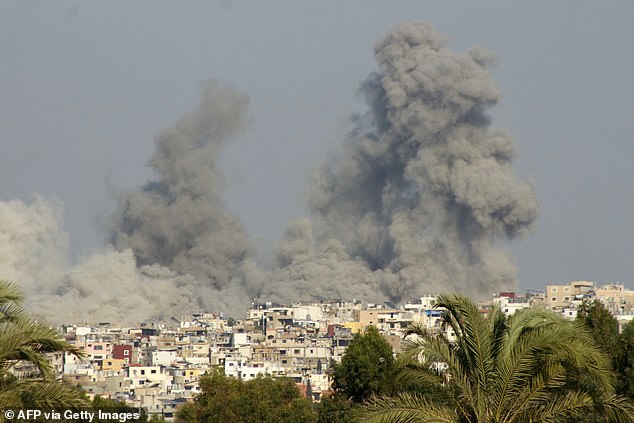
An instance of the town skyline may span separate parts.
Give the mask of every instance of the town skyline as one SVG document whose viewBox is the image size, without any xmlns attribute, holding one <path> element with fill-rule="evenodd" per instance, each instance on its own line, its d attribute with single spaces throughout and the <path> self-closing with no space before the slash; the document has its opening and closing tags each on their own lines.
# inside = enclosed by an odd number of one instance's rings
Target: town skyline
<svg viewBox="0 0 634 423">
<path fill-rule="evenodd" d="M 352 340 L 374 328 L 386 339 L 396 356 L 408 342 L 407 332 L 415 325 L 419 325 L 434 333 L 441 333 L 451 342 L 456 340 L 452 327 L 443 324 L 443 307 L 438 308 L 439 295 L 425 295 L 399 307 L 345 300 L 286 304 L 252 304 L 242 317 L 236 319 L 213 312 L 187 314 L 167 321 L 154 321 L 123 325 L 114 322 L 68 323 L 60 328 L 65 339 L 85 354 L 84 360 L 69 354 L 59 354 L 52 359 L 59 376 L 71 384 L 80 384 L 90 397 L 99 396 L 124 401 L 134 408 L 143 408 L 150 416 L 155 414 L 171 419 L 177 409 L 200 393 L 199 379 L 214 369 L 229 377 L 248 382 L 259 377 L 287 378 L 295 382 L 305 397 L 315 402 L 332 393 L 333 366 L 340 364 Z M 550 310 L 568 320 L 575 320 L 582 307 L 597 302 L 615 317 L 619 331 L 634 319 L 634 291 L 626 289 L 621 285 L 600 285 L 587 281 L 572 281 L 562 284 L 545 286 L 540 294 L 523 295 L 512 292 L 498 293 L 487 301 L 478 303 L 482 315 L 492 312 L 490 306 L 495 306 L 508 317 L 527 308 L 538 308 Z"/>
</svg>

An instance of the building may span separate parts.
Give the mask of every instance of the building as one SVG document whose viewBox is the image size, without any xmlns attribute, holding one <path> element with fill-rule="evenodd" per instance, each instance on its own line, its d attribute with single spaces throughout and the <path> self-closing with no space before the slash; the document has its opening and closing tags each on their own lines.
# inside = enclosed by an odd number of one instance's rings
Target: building
<svg viewBox="0 0 634 423">
<path fill-rule="evenodd" d="M 547 285 L 545 295 L 545 307 L 555 310 L 561 310 L 562 308 L 570 306 L 570 304 L 580 304 L 584 298 L 590 298 L 593 294 L 594 286 L 594 282 L 586 281 L 574 281 L 564 285 Z"/>
</svg>

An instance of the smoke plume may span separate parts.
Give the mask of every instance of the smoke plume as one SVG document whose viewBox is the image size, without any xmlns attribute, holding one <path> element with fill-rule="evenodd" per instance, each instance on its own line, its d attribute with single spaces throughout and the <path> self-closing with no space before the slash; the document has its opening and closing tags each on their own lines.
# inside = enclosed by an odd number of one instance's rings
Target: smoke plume
<svg viewBox="0 0 634 423">
<path fill-rule="evenodd" d="M 68 238 L 62 227 L 60 203 L 37 196 L 30 207 L 20 201 L 0 202 L 0 233 L 4 259 L 0 277 L 21 281 L 36 312 L 56 321 L 87 320 L 131 321 L 205 310 L 227 312 L 240 317 L 253 296 L 279 302 L 324 298 L 401 301 L 416 295 L 455 291 L 478 296 L 513 287 L 517 275 L 509 253 L 499 246 L 499 241 L 525 235 L 536 218 L 538 205 L 532 187 L 518 180 L 511 166 L 515 145 L 506 132 L 492 127 L 487 111 L 500 97 L 487 69 L 494 58 L 481 48 L 459 55 L 447 49 L 447 39 L 427 23 L 400 24 L 374 47 L 378 69 L 361 86 L 369 107 L 367 113 L 353 117 L 352 129 L 333 158 L 318 168 L 309 184 L 308 216 L 290 223 L 272 269 L 264 270 L 255 264 L 253 248 L 238 219 L 225 206 L 223 199 L 224 182 L 218 167 L 218 157 L 225 143 L 243 129 L 248 96 L 210 81 L 204 88 L 200 106 L 155 138 L 156 150 L 148 163 L 157 178 L 123 195 L 109 234 L 110 246 L 69 269 L 67 262 Z"/>
<path fill-rule="evenodd" d="M 419 294 L 452 291 L 481 295 L 512 287 L 516 280 L 515 268 L 507 252 L 495 247 L 497 238 L 513 238 L 527 232 L 537 215 L 537 202 L 532 187 L 517 180 L 510 165 L 515 145 L 504 131 L 491 128 L 487 109 L 498 102 L 499 94 L 486 68 L 494 60 L 489 52 L 477 48 L 464 54 L 455 54 L 446 48 L 447 39 L 426 23 L 400 24 L 374 47 L 378 70 L 361 86 L 370 110 L 356 119 L 353 130 L 336 156 L 317 170 L 310 186 L 309 202 L 317 246 L 339 245 L 341 251 L 330 255 L 331 261 L 324 271 L 304 272 L 311 259 L 306 257 L 306 242 L 299 242 L 296 235 L 306 233 L 290 228 L 290 240 L 284 244 L 280 254 L 283 268 L 274 279 L 286 279 L 295 273 L 306 294 L 328 292 L 338 285 L 348 292 L 367 293 L 372 279 L 383 297 L 397 301 Z M 333 279 L 331 270 L 361 265 L 368 270 L 355 272 L 343 281 Z M 323 262 L 321 252 L 312 256 L 312 261 Z M 294 263 L 292 247 L 296 248 L 299 259 Z"/>
<path fill-rule="evenodd" d="M 240 317 L 258 288 L 269 276 L 255 264 L 250 243 L 236 216 L 226 209 L 223 199 L 224 181 L 218 167 L 217 160 L 225 142 L 243 128 L 248 96 L 211 81 L 204 86 L 201 103 L 194 111 L 178 120 L 175 126 L 158 134 L 155 140 L 156 150 L 148 163 L 158 178 L 122 196 L 110 232 L 111 245 L 102 253 L 91 256 L 71 268 L 65 268 L 67 247 L 60 250 L 66 252 L 56 277 L 44 278 L 42 272 L 37 275 L 16 275 L 16 280 L 33 280 L 47 285 L 45 292 L 26 289 L 35 312 L 57 322 L 80 320 L 130 322 L 153 318 L 167 318 L 194 311 L 224 311 Z M 33 258 L 26 255 L 27 250 L 39 252 L 43 259 L 34 262 L 43 264 L 47 255 L 59 250 L 56 246 L 67 238 L 61 227 L 61 215 L 50 201 L 38 200 L 24 219 L 30 220 L 19 226 L 26 228 L 41 227 L 41 232 L 26 239 L 19 251 L 14 253 L 16 265 L 11 269 L 24 268 L 21 263 Z M 29 206 L 18 204 L 12 208 L 24 209 Z M 38 242 L 39 250 L 31 245 Z"/>
<path fill-rule="evenodd" d="M 248 239 L 237 218 L 225 208 L 222 195 L 224 182 L 216 161 L 225 141 L 242 129 L 248 97 L 232 89 L 220 87 L 211 81 L 204 89 L 202 102 L 194 112 L 181 118 L 174 127 L 159 134 L 155 141 L 156 150 L 149 163 L 158 176 L 158 180 L 150 182 L 127 195 L 112 227 L 111 237 L 113 245 L 119 249 L 131 248 L 140 265 L 157 264 L 207 280 L 216 288 L 227 286 L 242 262 L 251 255 Z"/>
<path fill-rule="evenodd" d="M 19 282 L 26 293 L 34 293 L 47 288 L 49 284 L 41 284 L 48 280 L 56 281 L 63 275 L 66 270 L 69 240 L 68 236 L 62 227 L 63 205 L 58 201 L 38 195 L 34 195 L 31 206 L 19 200 L 0 201 L 0 269 L 0 279 Z"/>
</svg>

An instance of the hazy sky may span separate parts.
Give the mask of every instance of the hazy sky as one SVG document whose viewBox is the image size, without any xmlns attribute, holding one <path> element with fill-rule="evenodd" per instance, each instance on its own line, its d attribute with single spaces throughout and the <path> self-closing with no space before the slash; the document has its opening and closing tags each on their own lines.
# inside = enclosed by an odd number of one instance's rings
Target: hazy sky
<svg viewBox="0 0 634 423">
<path fill-rule="evenodd" d="M 289 219 L 304 213 L 303 189 L 312 168 L 331 154 L 345 132 L 349 116 L 365 107 L 356 89 L 374 69 L 373 45 L 398 22 L 417 20 L 430 22 L 452 39 L 451 49 L 461 51 L 480 44 L 496 54 L 499 62 L 492 74 L 502 92 L 502 101 L 492 110 L 494 126 L 506 127 L 519 146 L 515 167 L 521 178 L 534 182 L 541 210 L 533 235 L 511 244 L 518 265 L 521 288 L 541 288 L 546 283 L 583 279 L 610 282 L 619 281 L 634 289 L 634 25 L 634 3 L 627 1 L 600 2 L 530 2 L 318 1 L 101 1 L 0 1 L 0 200 L 17 198 L 29 201 L 33 193 L 57 196 L 65 205 L 64 223 L 70 235 L 72 256 L 77 259 L 102 248 L 104 227 L 116 206 L 116 194 L 140 185 L 152 176 L 145 164 L 154 149 L 154 134 L 197 106 L 201 84 L 210 77 L 250 95 L 251 128 L 228 146 L 222 162 L 227 182 L 227 199 L 265 255 L 281 236 Z"/>
</svg>

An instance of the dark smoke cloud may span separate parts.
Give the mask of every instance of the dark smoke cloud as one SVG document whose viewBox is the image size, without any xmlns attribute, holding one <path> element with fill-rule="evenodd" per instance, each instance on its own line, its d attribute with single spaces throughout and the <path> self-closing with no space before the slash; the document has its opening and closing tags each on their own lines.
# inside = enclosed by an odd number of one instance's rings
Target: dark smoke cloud
<svg viewBox="0 0 634 423">
<path fill-rule="evenodd" d="M 255 264 L 250 242 L 238 220 L 225 206 L 223 199 L 224 183 L 217 162 L 225 142 L 244 127 L 248 96 L 210 81 L 203 87 L 201 103 L 194 111 L 178 120 L 174 127 L 158 134 L 155 140 L 156 150 L 148 163 L 158 178 L 122 196 L 120 208 L 114 217 L 110 235 L 112 244 L 101 253 L 90 256 L 71 268 L 64 269 L 68 238 L 62 228 L 60 207 L 54 201 L 38 197 L 31 208 L 19 202 L 0 204 L 0 212 L 9 221 L 18 219 L 22 224 L 3 231 L 13 238 L 22 231 L 34 235 L 12 246 L 12 259 L 1 266 L 4 274 L 15 274 L 26 283 L 29 299 L 37 313 L 57 322 L 88 320 L 127 322 L 176 316 L 189 312 L 206 310 L 230 312 L 241 316 L 260 285 L 266 282 L 268 275 Z M 19 273 L 13 263 L 20 264 L 26 262 L 32 263 L 28 268 L 21 264 Z M 33 290 L 27 288 L 39 285 L 47 289 Z M 37 251 L 39 256 L 33 257 L 28 251 Z M 48 277 L 42 278 L 43 270 Z"/>
<path fill-rule="evenodd" d="M 300 218 L 290 223 L 278 253 L 277 261 L 279 267 L 273 271 L 270 283 L 262 288 L 261 297 L 268 300 L 284 303 L 301 300 L 340 299 L 350 300 L 354 298 L 369 301 L 374 301 L 384 298 L 382 294 L 377 295 L 377 279 L 375 273 L 370 270 L 365 262 L 351 257 L 341 242 L 336 239 L 329 239 L 315 248 L 312 236 L 312 222 L 306 218 Z"/>
<path fill-rule="evenodd" d="M 343 253 L 332 255 L 326 272 L 300 272 L 311 261 L 306 255 L 306 243 L 297 241 L 297 229 L 290 228 L 290 240 L 285 243 L 280 254 L 283 267 L 274 278 L 293 283 L 293 275 L 299 273 L 304 295 L 332 291 L 334 281 L 329 271 L 363 263 L 366 271 L 345 279 L 345 291 L 368 294 L 368 273 L 383 296 L 396 301 L 418 294 L 457 291 L 480 295 L 512 287 L 516 280 L 516 273 L 509 254 L 494 245 L 496 238 L 511 238 L 525 234 L 536 218 L 538 206 L 533 189 L 516 178 L 511 167 L 514 144 L 504 131 L 491 128 L 487 109 L 498 102 L 499 94 L 486 68 L 494 61 L 492 55 L 482 49 L 474 49 L 465 54 L 455 54 L 446 48 L 447 39 L 427 23 L 400 24 L 374 47 L 379 70 L 362 85 L 370 110 L 355 119 L 354 129 L 335 159 L 324 164 L 316 173 L 311 184 L 309 204 L 318 246 L 340 243 Z M 293 262 L 292 246 L 297 247 L 301 265 Z M 311 259 L 323 262 L 323 256 L 314 253 Z"/>
<path fill-rule="evenodd" d="M 158 264 L 184 274 L 188 274 L 207 281 L 214 287 L 219 289 L 235 282 L 240 267 L 245 260 L 252 256 L 249 241 L 237 218 L 226 209 L 223 197 L 224 181 L 217 164 L 218 156 L 226 140 L 240 131 L 244 124 L 244 114 L 249 101 L 248 97 L 230 88 L 221 87 L 211 81 L 204 89 L 201 103 L 195 111 L 181 118 L 174 127 L 159 134 L 155 140 L 156 150 L 149 162 L 150 167 L 157 173 L 158 179 L 127 195 L 112 227 L 111 238 L 113 245 L 118 249 L 131 248 L 140 266 Z"/>
<path fill-rule="evenodd" d="M 224 182 L 217 164 L 224 143 L 244 128 L 248 96 L 212 82 L 205 85 L 200 106 L 155 138 L 156 150 L 149 162 L 157 178 L 123 196 L 109 235 L 112 245 L 69 269 L 66 262 L 68 240 L 61 223 L 61 204 L 38 196 L 31 207 L 21 202 L 0 202 L 0 228 L 6 259 L 0 268 L 4 276 L 24 281 L 30 299 L 39 313 L 57 322 L 76 320 L 101 320 L 128 321 L 177 315 L 194 310 L 224 311 L 240 317 L 253 296 L 279 302 L 325 298 L 401 301 L 415 295 L 457 291 L 477 296 L 512 287 L 517 278 L 509 252 L 499 247 L 497 240 L 525 235 L 536 218 L 538 205 L 532 187 L 516 179 L 511 164 L 515 146 L 506 132 L 491 127 L 487 111 L 500 98 L 487 69 L 494 57 L 480 48 L 459 55 L 446 49 L 447 39 L 429 25 L 417 23 L 399 25 L 375 46 L 378 70 L 361 85 L 370 110 L 353 119 L 353 128 L 337 155 L 317 170 L 309 186 L 309 216 L 290 223 L 272 269 L 264 271 L 256 265 L 251 243 L 237 218 L 225 206 L 223 199 Z"/>
</svg>

